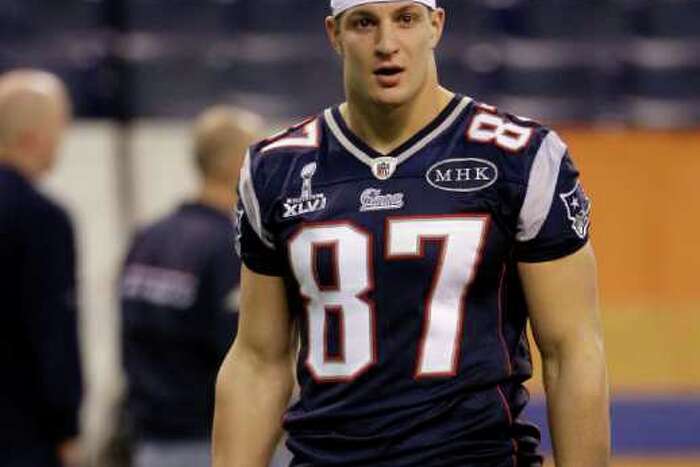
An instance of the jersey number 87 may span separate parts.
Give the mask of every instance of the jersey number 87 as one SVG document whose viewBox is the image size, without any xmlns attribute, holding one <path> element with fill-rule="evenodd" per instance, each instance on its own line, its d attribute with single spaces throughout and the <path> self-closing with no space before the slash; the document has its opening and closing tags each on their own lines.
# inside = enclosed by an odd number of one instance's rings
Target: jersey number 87
<svg viewBox="0 0 700 467">
<path fill-rule="evenodd" d="M 345 382 L 353 380 L 376 363 L 377 357 L 375 321 L 375 305 L 366 297 L 373 288 L 372 235 L 348 221 L 304 225 L 289 242 L 290 263 L 305 301 L 308 324 L 308 354 L 305 365 L 318 382 Z M 455 376 L 458 369 L 464 310 L 463 305 L 479 262 L 489 223 L 489 216 L 460 214 L 428 217 L 396 217 L 388 219 L 386 225 L 384 255 L 384 261 L 407 261 L 424 256 L 424 242 L 437 240 L 440 244 L 440 257 L 433 277 L 423 279 L 430 281 L 431 287 L 425 302 L 425 315 L 416 363 L 415 378 L 422 378 Z M 337 284 L 332 288 L 320 286 L 315 268 L 317 249 L 330 246 L 336 268 Z M 340 339 L 341 358 L 329 358 L 327 353 L 329 316 L 332 312 L 337 314 L 341 328 Z M 422 278 L 406 278 L 407 286 Z"/>
</svg>

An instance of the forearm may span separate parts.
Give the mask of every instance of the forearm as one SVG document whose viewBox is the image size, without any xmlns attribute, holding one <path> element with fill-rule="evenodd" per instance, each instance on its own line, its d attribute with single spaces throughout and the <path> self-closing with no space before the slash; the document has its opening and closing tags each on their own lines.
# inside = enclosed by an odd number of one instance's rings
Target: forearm
<svg viewBox="0 0 700 467">
<path fill-rule="evenodd" d="M 547 397 L 548 415 L 554 449 L 556 467 L 609 467 L 610 445 L 609 402 L 608 388 L 604 352 L 600 343 L 594 342 L 587 345 L 579 342 L 569 350 L 561 349 L 549 355 L 543 355 L 544 379 Z"/>
<path fill-rule="evenodd" d="M 260 360 L 236 348 L 236 344 L 223 363 L 217 382 L 213 438 L 213 467 L 266 467 L 281 434 L 281 420 L 287 406 L 293 386 L 293 380 L 290 358 L 281 358 L 273 362 Z"/>
</svg>

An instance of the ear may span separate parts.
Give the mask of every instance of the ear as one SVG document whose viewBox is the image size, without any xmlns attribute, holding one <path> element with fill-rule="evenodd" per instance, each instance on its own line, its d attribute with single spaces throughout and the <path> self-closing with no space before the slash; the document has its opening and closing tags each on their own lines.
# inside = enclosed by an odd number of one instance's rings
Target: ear
<svg viewBox="0 0 700 467">
<path fill-rule="evenodd" d="M 445 10 L 442 8 L 437 8 L 429 13 L 430 17 L 430 26 L 432 30 L 431 41 L 431 48 L 436 48 L 440 41 L 444 30 L 445 18 Z"/>
<path fill-rule="evenodd" d="M 42 143 L 42 134 L 34 129 L 26 129 L 19 131 L 15 138 L 15 145 L 18 149 L 20 153 L 24 154 L 29 157 L 33 156 L 35 154 L 40 150 Z"/>
<path fill-rule="evenodd" d="M 342 48 L 339 39 L 340 28 L 340 24 L 338 20 L 330 15 L 325 18 L 325 28 L 327 36 L 331 45 L 338 55 L 342 55 Z"/>
</svg>

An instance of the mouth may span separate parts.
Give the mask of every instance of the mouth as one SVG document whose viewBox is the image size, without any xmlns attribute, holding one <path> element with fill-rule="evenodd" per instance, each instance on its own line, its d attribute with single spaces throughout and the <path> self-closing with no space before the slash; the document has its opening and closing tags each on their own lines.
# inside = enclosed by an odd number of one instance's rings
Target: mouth
<svg viewBox="0 0 700 467">
<path fill-rule="evenodd" d="M 399 84 L 400 79 L 400 75 L 404 72 L 404 68 L 399 66 L 387 65 L 376 68 L 373 72 L 374 75 L 382 87 L 393 87 Z"/>
<path fill-rule="evenodd" d="M 395 76 L 399 74 L 405 70 L 401 67 L 397 66 L 384 66 L 376 68 L 373 72 L 375 76 L 384 76 L 388 77 Z"/>
</svg>

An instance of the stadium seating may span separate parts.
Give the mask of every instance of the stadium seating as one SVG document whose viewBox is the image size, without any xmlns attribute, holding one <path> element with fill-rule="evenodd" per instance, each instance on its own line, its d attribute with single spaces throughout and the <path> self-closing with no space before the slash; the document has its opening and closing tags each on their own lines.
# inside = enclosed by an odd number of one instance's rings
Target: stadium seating
<svg viewBox="0 0 700 467">
<path fill-rule="evenodd" d="M 321 24 L 329 9 L 326 1 L 314 0 L 36 0 L 3 0 L 0 4 L 0 70 L 18 66 L 44 66 L 61 72 L 70 82 L 80 116 L 190 116 L 207 103 L 217 99 L 251 102 L 263 112 L 280 118 L 305 115 L 341 98 L 342 90 L 337 59 L 329 50 Z M 500 103 L 510 110 L 553 121 L 593 122 L 611 119 L 656 126 L 659 119 L 681 127 L 700 121 L 696 108 L 700 108 L 700 2 L 689 0 L 641 0 L 624 2 L 553 0 L 530 2 L 523 0 L 440 0 L 448 12 L 447 33 L 438 53 L 442 79 L 447 85 L 484 100 Z M 114 100 L 126 96 L 127 103 Z"/>
<path fill-rule="evenodd" d="M 125 5 L 128 28 L 133 31 L 205 35 L 209 36 L 225 34 L 232 29 L 237 29 L 241 27 L 245 18 L 246 2 L 226 0 L 125 0 Z"/>
<path fill-rule="evenodd" d="M 626 31 L 633 34 L 644 36 L 674 38 L 700 38 L 700 30 L 698 26 L 700 22 L 700 3 L 692 0 L 646 0 L 634 2 L 625 2 L 622 18 Z"/>
<path fill-rule="evenodd" d="M 262 34 L 271 33 L 285 33 L 322 35 L 323 20 L 329 11 L 328 5 L 325 1 L 311 0 L 296 0 L 292 2 L 287 0 L 258 0 L 246 2 L 247 17 L 243 26 L 244 30 Z"/>
<path fill-rule="evenodd" d="M 661 0 L 657 1 L 631 2 L 622 12 L 622 28 L 626 41 L 624 51 L 620 51 L 619 58 L 622 64 L 620 76 L 623 93 L 623 107 L 626 121 L 643 126 L 671 128 L 690 126 L 700 121 L 700 28 L 700 2 Z"/>
<path fill-rule="evenodd" d="M 4 40 L 39 40 L 48 38 L 57 33 L 70 33 L 99 28 L 103 21 L 103 0 L 55 0 L 51 1 L 33 0 L 1 0 L 0 5 L 0 37 Z"/>
</svg>

